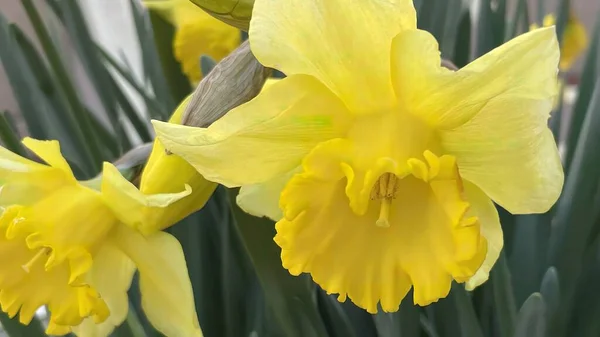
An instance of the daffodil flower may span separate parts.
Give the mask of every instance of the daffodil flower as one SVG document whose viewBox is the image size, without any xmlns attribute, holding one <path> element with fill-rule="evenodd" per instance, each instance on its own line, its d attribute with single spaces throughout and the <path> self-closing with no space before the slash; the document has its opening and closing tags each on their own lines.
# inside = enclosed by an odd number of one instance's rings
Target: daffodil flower
<svg viewBox="0 0 600 337">
<path fill-rule="evenodd" d="M 154 122 L 156 132 L 167 149 L 183 157 L 208 179 L 229 186 L 240 186 L 256 198 L 252 213 L 274 217 L 283 266 L 293 274 L 308 273 L 324 289 L 375 313 L 379 303 L 384 311 L 395 311 L 413 286 L 415 304 L 426 305 L 448 295 L 452 281 L 465 282 L 470 289 L 485 281 L 503 246 L 502 231 L 493 201 L 515 214 L 546 212 L 557 199 L 563 185 L 563 174 L 556 145 L 547 123 L 557 88 L 559 50 L 553 27 L 525 33 L 457 71 L 442 68 L 438 43 L 430 33 L 417 29 L 415 10 L 411 0 L 256 0 L 249 31 L 252 52 L 263 65 L 284 71 L 287 77 L 264 90 L 253 100 L 233 110 L 206 129 Z"/>
<path fill-rule="evenodd" d="M 176 28 L 173 44 L 174 57 L 182 64 L 182 69 L 192 83 L 198 83 L 202 78 L 200 66 L 200 57 L 206 54 L 218 62 L 241 44 L 241 34 L 239 30 L 211 16 L 188 0 L 145 0 L 144 4 L 149 8 L 165 13 Z"/>
<path fill-rule="evenodd" d="M 570 69 L 575 62 L 587 47 L 588 41 L 587 34 L 584 26 L 573 12 L 572 10 L 569 15 L 563 35 L 563 42 L 560 51 L 561 53 L 559 67 L 562 71 L 566 71 Z M 550 27 L 555 25 L 556 20 L 554 14 L 549 14 L 544 17 L 543 24 L 544 27 Z M 539 29 L 538 25 L 534 23 L 530 26 L 530 30 Z"/>
<path fill-rule="evenodd" d="M 19 156 L 0 147 L 0 172 L 2 179 L 0 198 L 0 252 L 4 258 L 0 266 L 0 302 L 2 309 L 12 317 L 19 313 L 20 322 L 28 325 L 38 307 L 46 305 L 51 314 L 47 334 L 62 335 L 72 331 L 82 336 L 106 336 L 125 319 L 128 309 L 127 293 L 135 270 L 139 270 L 143 309 L 151 322 L 165 336 L 202 336 L 195 310 L 192 291 L 181 246 L 173 236 L 158 230 L 173 222 L 160 224 L 156 221 L 175 220 L 170 214 L 169 206 L 182 201 L 192 193 L 189 185 L 180 184 L 177 192 L 145 195 L 124 179 L 116 167 L 109 163 L 104 164 L 101 180 L 78 182 L 60 151 L 58 141 L 42 141 L 26 138 L 22 143 L 49 165 L 41 164 Z M 132 217 L 125 214 L 137 214 Z"/>
</svg>

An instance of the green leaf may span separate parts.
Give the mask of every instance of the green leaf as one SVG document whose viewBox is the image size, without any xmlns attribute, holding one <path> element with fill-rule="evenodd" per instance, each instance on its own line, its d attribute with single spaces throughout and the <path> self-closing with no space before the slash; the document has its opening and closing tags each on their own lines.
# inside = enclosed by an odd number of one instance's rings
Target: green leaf
<svg viewBox="0 0 600 337">
<path fill-rule="evenodd" d="M 597 77 L 600 73 L 598 57 L 600 38 L 600 19 L 598 19 L 595 26 L 592 38 L 590 42 L 581 74 L 581 78 L 578 88 L 578 95 L 571 115 L 569 128 L 566 141 L 566 150 L 563 162 L 564 162 L 568 174 L 577 143 L 589 105 L 592 99 L 592 95 L 597 79 Z"/>
<path fill-rule="evenodd" d="M 37 111 L 43 108 L 40 104 L 40 94 L 38 90 L 35 90 L 35 80 L 32 73 L 21 56 L 16 42 L 13 35 L 10 32 L 9 25 L 4 16 L 0 12 L 0 45 L 3 46 L 0 50 L 0 58 L 5 72 L 13 91 L 14 96 L 18 104 L 29 131 L 33 138 L 47 139 L 47 131 L 39 117 L 44 115 Z"/>
<path fill-rule="evenodd" d="M 31 0 L 22 0 L 23 6 L 32 24 L 39 41 L 51 67 L 52 71 L 65 95 L 72 112 L 70 122 L 75 122 L 78 126 L 80 130 L 77 134 L 77 138 L 82 140 L 82 142 L 89 154 L 88 163 L 90 170 L 96 173 L 100 171 L 103 159 L 100 147 L 100 143 L 97 140 L 86 111 L 80 100 L 57 50 L 55 45 L 54 45 L 37 9 Z"/>
<path fill-rule="evenodd" d="M 259 279 L 264 289 L 267 303 L 274 315 L 274 319 L 283 331 L 283 336 L 296 337 L 308 336 L 327 337 L 327 332 L 319 313 L 315 296 L 315 285 L 308 275 L 293 276 L 281 266 L 280 249 L 273 240 L 275 233 L 274 223 L 264 218 L 257 218 L 244 213 L 236 204 L 232 203 L 233 213 L 244 243 L 256 270 Z M 231 190 L 232 201 L 237 194 L 237 190 Z"/>
<path fill-rule="evenodd" d="M 455 46 L 455 52 L 454 56 L 452 60 L 459 69 L 463 67 L 468 64 L 470 60 L 471 48 L 471 15 L 470 11 L 464 11 L 459 23 Z"/>
<path fill-rule="evenodd" d="M 98 52 L 87 26 L 81 9 L 76 0 L 63 0 L 59 1 L 51 0 L 47 2 L 59 4 L 51 7 L 55 12 L 62 20 L 68 31 L 72 41 L 86 73 L 98 96 L 100 102 L 110 124 L 120 142 L 119 147 L 110 150 L 118 155 L 129 149 L 128 138 L 123 126 L 120 122 L 118 114 L 115 96 L 113 89 L 109 84 L 108 74 Z M 61 15 L 55 11 L 60 11 Z"/>
<path fill-rule="evenodd" d="M 317 291 L 317 297 L 321 316 L 323 317 L 323 321 L 325 325 L 329 336 L 332 337 L 353 337 L 364 336 L 364 334 L 358 334 L 353 327 L 352 322 L 346 311 L 344 309 L 341 303 L 337 300 L 335 295 L 328 295 L 323 291 Z"/>
<path fill-rule="evenodd" d="M 403 300 L 398 311 L 391 313 L 386 313 L 380 310 L 374 317 L 375 325 L 379 337 L 394 337 L 398 336 L 405 337 L 419 337 L 421 333 L 420 309 L 412 303 L 412 295 L 408 294 Z"/>
<path fill-rule="evenodd" d="M 538 293 L 534 293 L 527 299 L 519 311 L 514 337 L 545 337 L 546 325 L 546 306 L 542 295 Z"/>
<path fill-rule="evenodd" d="M 540 292 L 545 300 L 547 308 L 547 319 L 550 320 L 554 315 L 559 313 L 560 303 L 560 287 L 558 271 L 553 267 L 549 267 L 543 277 L 542 282 L 540 288 Z"/>
<path fill-rule="evenodd" d="M 12 122 L 8 111 L 0 112 L 0 139 L 4 145 L 4 147 L 13 152 L 23 157 L 26 157 L 26 151 L 24 147 L 20 141 L 13 123 Z"/>
<path fill-rule="evenodd" d="M 600 82 L 597 82 L 592 101 L 586 114 L 581 132 L 561 197 L 556 207 L 553 232 L 550 243 L 550 263 L 556 267 L 561 278 L 561 305 L 565 312 L 569 312 L 577 281 L 584 267 L 582 260 L 587 247 L 583 243 L 587 242 L 596 221 L 593 217 L 596 213 L 595 206 L 590 203 L 595 198 L 600 180 L 600 172 L 596 169 L 600 163 L 600 152 L 596 150 L 600 140 Z M 552 322 L 553 326 L 552 331 L 564 332 L 567 317 L 559 316 Z"/>
<path fill-rule="evenodd" d="M 152 27 L 147 10 L 136 0 L 129 0 L 131 9 L 140 45 L 143 65 L 144 73 L 149 79 L 158 102 L 161 104 L 160 116 L 153 116 L 163 119 L 167 119 L 172 111 L 177 107 L 170 93 L 169 84 L 165 79 L 165 75 L 162 68 L 158 53 L 158 49 L 155 43 Z"/>
<path fill-rule="evenodd" d="M 570 0 L 560 0 L 559 6 L 557 11 L 556 22 L 556 32 L 559 42 L 562 46 L 564 32 L 566 28 L 570 13 L 571 7 Z"/>
<path fill-rule="evenodd" d="M 511 281 L 511 274 L 509 270 L 504 252 L 503 251 L 490 274 L 490 278 L 493 286 L 494 302 L 496 314 L 497 314 L 501 337 L 511 337 L 515 328 L 516 314 L 516 308 Z"/>
<path fill-rule="evenodd" d="M 175 34 L 175 28 L 164 17 L 153 11 L 148 11 L 154 34 L 154 39 L 158 52 L 160 63 L 172 97 L 177 102 L 181 102 L 192 90 L 189 80 L 183 72 L 180 64 L 175 58 L 173 50 L 173 42 Z"/>
<path fill-rule="evenodd" d="M 516 221 L 515 230 L 513 236 L 513 245 L 509 259 L 510 271 L 510 279 L 507 281 L 512 281 L 514 292 L 514 299 L 513 304 L 514 310 L 521 305 L 534 292 L 539 290 L 540 283 L 546 270 L 548 243 L 550 237 L 551 225 L 551 216 L 548 212 L 547 214 L 542 214 L 520 215 L 516 217 Z"/>
<path fill-rule="evenodd" d="M 0 311 L 0 322 L 5 331 L 8 333 L 9 337 L 46 337 L 42 323 L 38 319 L 34 317 L 30 324 L 26 326 L 20 323 L 16 317 L 12 319 L 8 317 L 7 313 Z"/>
<path fill-rule="evenodd" d="M 163 116 L 168 116 L 169 112 L 162 104 L 149 94 L 142 84 L 141 85 L 131 72 L 127 70 L 107 52 L 102 47 L 97 45 L 98 50 L 102 56 L 110 65 L 143 99 L 149 111 L 151 117 L 163 120 Z"/>
<path fill-rule="evenodd" d="M 507 28 L 506 36 L 505 40 L 509 40 L 529 30 L 530 21 L 527 0 L 518 0 L 517 4 L 515 7 L 515 11 L 512 17 L 512 25 Z"/>
<path fill-rule="evenodd" d="M 112 74 L 109 73 L 109 85 L 112 87 L 119 106 L 122 110 L 126 117 L 131 123 L 143 142 L 149 142 L 153 140 L 153 137 L 149 130 L 150 124 L 136 111 L 131 103 L 116 81 Z"/>
<path fill-rule="evenodd" d="M 458 319 L 461 330 L 460 336 L 467 337 L 483 337 L 483 333 L 475 312 L 472 302 L 467 292 L 462 284 L 453 283 L 452 290 L 454 301 L 458 315 Z"/>
</svg>

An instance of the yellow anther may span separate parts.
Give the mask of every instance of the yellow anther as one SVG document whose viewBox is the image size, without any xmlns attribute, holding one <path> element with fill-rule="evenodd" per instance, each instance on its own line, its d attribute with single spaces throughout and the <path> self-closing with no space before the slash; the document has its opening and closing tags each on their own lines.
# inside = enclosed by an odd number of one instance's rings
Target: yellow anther
<svg viewBox="0 0 600 337">
<path fill-rule="evenodd" d="M 22 265 L 23 270 L 24 270 L 28 273 L 29 273 L 32 267 L 45 256 L 50 252 L 50 249 L 45 247 L 45 248 L 40 249 L 32 259 L 28 261 L 25 265 Z"/>
</svg>

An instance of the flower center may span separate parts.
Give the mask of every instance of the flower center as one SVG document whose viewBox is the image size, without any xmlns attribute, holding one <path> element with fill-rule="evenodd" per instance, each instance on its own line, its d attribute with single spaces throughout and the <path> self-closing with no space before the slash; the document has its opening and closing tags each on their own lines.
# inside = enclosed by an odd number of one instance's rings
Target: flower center
<svg viewBox="0 0 600 337">
<path fill-rule="evenodd" d="M 376 182 L 371 192 L 371 200 L 381 200 L 381 206 L 378 220 L 376 221 L 376 225 L 380 227 L 389 227 L 389 217 L 392 199 L 396 197 L 398 187 L 397 183 L 399 179 L 395 174 L 389 173 L 384 173 Z"/>
</svg>

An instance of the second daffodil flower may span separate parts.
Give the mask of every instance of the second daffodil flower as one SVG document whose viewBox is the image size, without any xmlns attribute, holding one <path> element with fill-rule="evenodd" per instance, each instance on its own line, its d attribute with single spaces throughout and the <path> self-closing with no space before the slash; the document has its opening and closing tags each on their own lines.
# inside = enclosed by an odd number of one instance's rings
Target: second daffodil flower
<svg viewBox="0 0 600 337">
<path fill-rule="evenodd" d="M 253 100 L 233 110 L 206 129 L 153 122 L 158 135 L 167 149 L 183 157 L 208 179 L 229 186 L 244 186 L 246 199 L 252 195 L 265 203 L 245 203 L 252 213 L 271 216 L 277 220 L 275 241 L 281 248 L 282 265 L 293 274 L 310 273 L 315 282 L 330 293 L 339 293 L 340 301 L 347 297 L 373 314 L 379 302 L 384 311 L 395 311 L 410 288 L 414 287 L 414 302 L 422 306 L 447 296 L 453 279 L 472 288 L 485 281 L 503 246 L 502 231 L 493 201 L 515 214 L 546 212 L 556 201 L 563 185 L 563 173 L 553 135 L 546 125 L 557 89 L 558 46 L 554 28 L 541 29 L 522 35 L 455 72 L 442 67 L 438 45 L 431 33 L 417 29 L 415 9 L 411 0 L 296 0 L 292 1 L 256 0 L 249 32 L 252 51 L 262 64 L 283 71 L 288 76 L 263 91 Z M 266 201 L 279 202 L 279 209 Z"/>
<path fill-rule="evenodd" d="M 139 270 L 142 305 L 146 315 L 155 328 L 166 336 L 202 336 L 196 315 L 192 291 L 181 246 L 175 238 L 159 230 L 178 221 L 178 213 L 194 211 L 188 206 L 184 211 L 185 199 L 192 198 L 200 208 L 213 191 L 209 188 L 190 194 L 192 189 L 181 181 L 177 191 L 154 191 L 152 195 L 142 193 L 123 177 L 115 166 L 105 162 L 101 178 L 78 183 L 60 151 L 57 141 L 39 141 L 26 138 L 24 144 L 49 165 L 38 164 L 0 147 L 1 192 L 0 197 L 0 251 L 4 258 L 0 266 L 0 302 L 2 309 L 12 317 L 18 314 L 21 323 L 28 324 L 40 306 L 45 305 L 51 314 L 47 334 L 64 335 L 71 331 L 80 336 L 104 337 L 124 321 L 128 311 L 127 293 L 135 270 Z"/>
<path fill-rule="evenodd" d="M 198 83 L 202 78 L 200 63 L 200 56 L 205 55 L 219 61 L 241 44 L 241 34 L 240 30 L 225 23 L 207 13 L 195 5 L 189 0 L 145 0 L 144 3 L 148 8 L 164 12 L 176 28 L 173 44 L 174 57 L 181 63 L 182 69 L 192 83 Z"/>
</svg>

